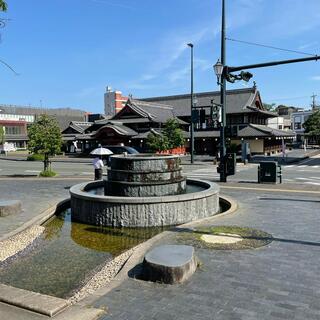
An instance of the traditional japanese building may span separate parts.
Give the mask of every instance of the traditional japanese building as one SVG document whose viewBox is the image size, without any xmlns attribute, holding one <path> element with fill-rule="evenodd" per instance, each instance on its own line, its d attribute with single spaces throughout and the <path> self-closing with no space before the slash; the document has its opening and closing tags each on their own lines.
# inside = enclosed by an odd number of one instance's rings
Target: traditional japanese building
<svg viewBox="0 0 320 320">
<path fill-rule="evenodd" d="M 90 149 L 98 144 L 107 145 L 122 144 L 136 147 L 141 150 L 146 150 L 146 141 L 149 131 L 160 132 L 167 120 L 173 118 L 177 119 L 183 129 L 186 140 L 185 146 L 189 152 L 190 140 L 189 126 L 191 117 L 190 94 L 148 98 L 138 100 L 129 98 L 126 103 L 115 115 L 110 118 L 96 121 L 82 132 L 74 136 L 78 141 L 82 141 L 83 146 L 88 145 Z M 255 86 L 251 88 L 231 90 L 227 91 L 226 102 L 226 136 L 228 145 L 236 144 L 240 148 L 243 141 L 249 143 L 252 154 L 263 154 L 280 152 L 284 142 L 290 142 L 294 136 L 294 132 L 274 129 L 267 127 L 267 119 L 277 117 L 278 114 L 265 110 L 259 92 Z M 211 114 L 211 106 L 220 102 L 220 92 L 205 92 L 196 94 L 196 108 L 201 114 L 201 120 L 195 124 L 195 154 L 202 154 L 217 155 L 219 148 L 220 133 L 219 129 L 213 125 Z"/>
<path fill-rule="evenodd" d="M 189 124 L 175 116 L 173 107 L 156 103 L 147 102 L 133 99 L 128 99 L 124 107 L 114 117 L 96 121 L 88 127 L 80 129 L 78 124 L 71 123 L 67 129 L 62 132 L 65 141 L 69 140 L 69 147 L 75 141 L 80 145 L 84 152 L 88 151 L 99 144 L 104 145 L 113 145 L 122 144 L 135 147 L 141 150 L 145 150 L 146 146 L 146 139 L 151 130 L 155 130 L 159 133 L 167 120 L 175 118 L 184 130 L 188 130 Z"/>
<path fill-rule="evenodd" d="M 244 141 L 249 142 L 251 153 L 253 154 L 274 152 L 280 152 L 282 147 L 282 138 L 287 142 L 292 141 L 294 135 L 293 131 L 271 130 L 267 126 L 267 119 L 277 117 L 277 113 L 269 112 L 264 108 L 260 94 L 255 85 L 251 88 L 231 90 L 227 90 L 226 101 L 226 133 L 227 141 L 229 145 L 233 143 L 239 145 Z M 195 125 L 195 154 L 209 154 L 213 155 L 217 154 L 219 147 L 220 130 L 212 128 L 212 120 L 210 116 L 210 107 L 215 103 L 220 104 L 220 92 L 205 92 L 195 94 L 197 103 L 196 104 L 197 110 L 205 110 L 205 119 L 204 123 Z M 157 97 L 142 99 L 145 101 L 163 103 L 172 106 L 176 115 L 185 122 L 190 123 L 191 106 L 190 105 L 190 94 L 177 95 L 161 97 Z"/>
</svg>

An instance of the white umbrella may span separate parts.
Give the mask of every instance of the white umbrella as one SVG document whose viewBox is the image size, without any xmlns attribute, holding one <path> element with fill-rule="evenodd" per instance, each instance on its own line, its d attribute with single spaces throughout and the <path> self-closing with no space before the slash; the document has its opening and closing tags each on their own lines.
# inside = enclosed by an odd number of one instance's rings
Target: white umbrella
<svg viewBox="0 0 320 320">
<path fill-rule="evenodd" d="M 95 155 L 101 156 L 104 155 L 110 155 L 114 153 L 110 150 L 106 148 L 100 147 L 99 147 L 90 152 L 90 154 Z"/>
</svg>

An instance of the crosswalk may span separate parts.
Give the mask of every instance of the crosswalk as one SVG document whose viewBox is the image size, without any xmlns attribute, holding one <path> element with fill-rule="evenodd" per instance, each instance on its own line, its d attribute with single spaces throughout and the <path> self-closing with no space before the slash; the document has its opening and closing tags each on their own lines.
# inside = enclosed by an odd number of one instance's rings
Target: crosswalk
<svg viewBox="0 0 320 320">
<path fill-rule="evenodd" d="M 310 165 L 312 166 L 304 165 L 287 165 L 282 167 L 285 169 L 301 169 L 308 168 L 312 170 L 315 169 L 320 168 L 320 165 Z"/>
<path fill-rule="evenodd" d="M 212 170 L 208 170 L 208 168 L 194 170 L 191 172 L 186 174 L 188 178 L 191 178 L 205 180 L 216 180 L 220 178 L 220 175 L 217 171 L 216 167 L 215 166 Z M 241 166 L 237 166 L 236 171 L 238 173 L 249 169 L 253 167 L 250 166 L 245 166 L 247 167 Z"/>
</svg>

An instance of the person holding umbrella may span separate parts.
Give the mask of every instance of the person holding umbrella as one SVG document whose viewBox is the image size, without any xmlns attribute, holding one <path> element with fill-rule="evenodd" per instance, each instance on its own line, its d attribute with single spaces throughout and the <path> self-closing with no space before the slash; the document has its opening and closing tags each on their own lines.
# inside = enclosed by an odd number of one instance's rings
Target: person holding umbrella
<svg viewBox="0 0 320 320">
<path fill-rule="evenodd" d="M 97 156 L 93 160 L 94 172 L 95 180 L 101 180 L 102 178 L 104 164 L 102 160 L 102 159 Z"/>
<path fill-rule="evenodd" d="M 102 160 L 102 156 L 104 155 L 108 155 L 113 154 L 109 149 L 105 148 L 103 148 L 100 144 L 99 147 L 95 149 L 91 152 L 92 155 L 96 155 L 96 156 L 93 161 L 94 171 L 95 180 L 101 180 L 102 178 L 102 176 L 104 164 Z"/>
</svg>

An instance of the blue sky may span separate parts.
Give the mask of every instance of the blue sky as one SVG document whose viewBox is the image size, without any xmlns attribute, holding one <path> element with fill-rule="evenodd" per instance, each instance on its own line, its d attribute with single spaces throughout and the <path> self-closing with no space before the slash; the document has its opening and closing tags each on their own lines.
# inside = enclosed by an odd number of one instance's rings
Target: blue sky
<svg viewBox="0 0 320 320">
<path fill-rule="evenodd" d="M 8 0 L 9 12 L 0 14 L 0 18 L 9 19 L 5 28 L 1 29 L 0 58 L 11 65 L 20 74 L 16 75 L 0 64 L 0 104 L 10 104 L 55 107 L 71 107 L 93 112 L 103 112 L 103 96 L 106 85 L 136 97 L 144 97 L 188 93 L 190 89 L 190 49 L 185 45 L 189 42 L 194 42 L 195 66 L 195 92 L 217 90 L 216 79 L 212 67 L 220 56 L 220 30 L 221 0 L 164 0 L 160 1 L 140 0 Z M 301 51 L 320 54 L 320 0 L 227 0 L 227 37 Z M 316 93 L 320 103 L 320 61 L 251 70 L 264 102 L 309 107 L 312 93 Z M 301 55 L 227 41 L 227 63 L 234 66 L 275 60 L 292 59 Z M 228 86 L 228 88 L 242 88 L 253 85 L 252 81 Z"/>
</svg>

